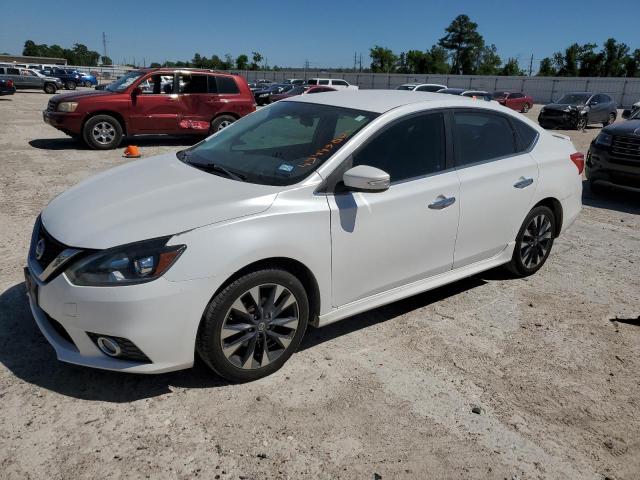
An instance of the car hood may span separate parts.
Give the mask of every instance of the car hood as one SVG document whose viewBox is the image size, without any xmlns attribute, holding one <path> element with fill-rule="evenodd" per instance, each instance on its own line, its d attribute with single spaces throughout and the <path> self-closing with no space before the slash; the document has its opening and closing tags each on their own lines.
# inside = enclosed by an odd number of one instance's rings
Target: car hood
<svg viewBox="0 0 640 480">
<path fill-rule="evenodd" d="M 610 134 L 617 135 L 636 135 L 640 140 L 640 119 L 633 119 L 618 123 L 605 127 L 602 131 Z"/>
<path fill-rule="evenodd" d="M 71 93 L 58 94 L 51 98 L 51 101 L 57 103 L 61 101 L 78 101 L 84 98 L 106 96 L 117 94 L 108 90 L 88 90 L 86 91 L 82 91 Z"/>
<path fill-rule="evenodd" d="M 80 248 L 103 249 L 142 240 L 175 234 L 205 225 L 259 213 L 269 208 L 282 188 L 248 183 L 237 181 L 199 170 L 178 160 L 172 153 L 133 162 L 106 171 L 77 184 L 54 199 L 41 213 L 42 222 L 49 234 L 65 245 Z"/>
</svg>

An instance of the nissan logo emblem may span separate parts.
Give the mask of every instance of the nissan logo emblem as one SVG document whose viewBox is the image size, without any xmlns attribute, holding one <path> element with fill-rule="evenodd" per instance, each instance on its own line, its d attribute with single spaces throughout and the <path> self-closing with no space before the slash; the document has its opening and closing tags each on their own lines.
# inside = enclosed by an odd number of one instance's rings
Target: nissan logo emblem
<svg viewBox="0 0 640 480">
<path fill-rule="evenodd" d="M 40 261 L 44 254 L 45 250 L 45 242 L 44 238 L 41 238 L 36 245 L 35 252 L 35 258 Z"/>
</svg>

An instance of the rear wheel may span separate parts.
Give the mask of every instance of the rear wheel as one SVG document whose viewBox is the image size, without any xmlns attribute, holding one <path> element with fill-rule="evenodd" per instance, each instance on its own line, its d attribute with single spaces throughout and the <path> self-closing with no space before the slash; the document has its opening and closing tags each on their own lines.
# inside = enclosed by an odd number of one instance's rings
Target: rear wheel
<svg viewBox="0 0 640 480">
<path fill-rule="evenodd" d="M 77 86 L 75 82 L 71 81 L 67 81 L 65 84 L 65 88 L 69 90 L 75 90 Z"/>
<path fill-rule="evenodd" d="M 511 262 L 506 267 L 514 274 L 519 277 L 524 277 L 532 274 L 538 271 L 544 264 L 549 255 L 553 245 L 556 221 L 553 212 L 547 206 L 538 206 L 531 210 L 525 219 L 518 233 Z"/>
<path fill-rule="evenodd" d="M 234 117 L 229 115 L 222 115 L 215 118 L 211 123 L 209 134 L 213 134 L 227 127 L 237 120 Z"/>
<path fill-rule="evenodd" d="M 123 132 L 122 127 L 116 119 L 108 115 L 96 115 L 88 120 L 85 124 L 83 131 L 83 137 L 87 145 L 94 149 L 99 149 L 103 150 L 117 148 L 123 137 Z"/>
<path fill-rule="evenodd" d="M 49 94 L 53 94 L 56 93 L 57 89 L 56 85 L 52 83 L 46 83 L 44 86 L 44 91 Z"/>
<path fill-rule="evenodd" d="M 215 296 L 205 311 L 196 342 L 196 350 L 205 363 L 220 375 L 230 381 L 241 382 L 255 380 L 275 372 L 288 360 L 298 347 L 306 330 L 309 314 L 309 305 L 305 289 L 297 278 L 287 271 L 274 268 L 252 272 L 237 279 Z"/>
</svg>

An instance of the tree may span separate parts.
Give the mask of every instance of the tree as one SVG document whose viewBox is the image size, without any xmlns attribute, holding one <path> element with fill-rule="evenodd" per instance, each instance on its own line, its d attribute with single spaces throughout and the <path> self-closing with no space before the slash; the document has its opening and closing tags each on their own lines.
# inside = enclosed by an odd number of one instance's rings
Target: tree
<svg viewBox="0 0 640 480">
<path fill-rule="evenodd" d="M 372 60 L 371 67 L 371 71 L 376 72 L 391 73 L 395 70 L 395 66 L 398 60 L 398 56 L 393 53 L 392 50 L 376 45 L 375 47 L 370 49 L 370 56 Z"/>
<path fill-rule="evenodd" d="M 524 75 L 524 72 L 520 69 L 519 64 L 516 58 L 509 58 L 505 64 L 500 71 L 498 75 L 511 76 L 519 76 Z"/>
<path fill-rule="evenodd" d="M 152 62 L 150 65 L 150 68 L 157 68 L 161 67 L 161 64 L 156 62 Z M 166 64 L 165 66 L 167 66 Z"/>
<path fill-rule="evenodd" d="M 233 68 L 234 64 L 234 60 L 232 56 L 228 53 L 226 54 L 225 55 L 225 61 L 223 61 L 221 66 L 223 70 L 229 70 Z"/>
<path fill-rule="evenodd" d="M 258 52 L 252 52 L 252 62 L 250 66 L 251 71 L 252 70 L 258 70 L 259 66 L 259 63 L 263 60 L 263 56 Z"/>
<path fill-rule="evenodd" d="M 499 71 L 499 68 L 502 62 L 497 52 L 497 47 L 493 44 L 491 45 L 482 47 L 478 52 L 477 66 L 475 70 L 476 73 L 482 75 L 497 75 Z"/>
<path fill-rule="evenodd" d="M 247 70 L 248 68 L 248 56 L 244 54 L 242 54 L 237 57 L 236 58 L 235 62 L 236 64 L 236 68 L 239 70 Z"/>
<path fill-rule="evenodd" d="M 427 73 L 427 64 L 428 62 L 427 57 L 427 53 L 423 52 L 419 50 L 409 50 L 406 54 L 405 60 L 406 64 L 407 73 L 420 74 Z"/>
<path fill-rule="evenodd" d="M 405 52 L 401 52 L 398 57 L 397 65 L 396 69 L 397 73 L 410 73 L 408 67 L 407 60 L 407 56 Z"/>
<path fill-rule="evenodd" d="M 541 60 L 538 71 L 537 76 L 555 76 L 557 72 L 555 68 L 554 69 L 554 64 L 551 58 L 546 57 Z"/>
<path fill-rule="evenodd" d="M 427 73 L 440 74 L 444 74 L 448 73 L 451 69 L 450 65 L 447 62 L 448 56 L 446 50 L 442 47 L 437 45 L 433 45 L 427 53 L 428 59 Z"/>
<path fill-rule="evenodd" d="M 602 70 L 601 75 L 607 77 L 614 77 L 623 76 L 625 72 L 624 65 L 630 49 L 625 43 L 618 43 L 614 38 L 608 38 L 603 45 L 603 52 Z"/>
<path fill-rule="evenodd" d="M 450 52 L 453 60 L 451 68 L 452 73 L 473 74 L 476 66 L 479 52 L 484 46 L 484 41 L 481 35 L 477 31 L 478 25 L 470 20 L 467 15 L 458 15 L 445 30 L 446 35 L 439 40 L 438 44 Z"/>
<path fill-rule="evenodd" d="M 636 77 L 640 76 L 640 49 L 635 49 L 632 55 L 628 55 L 625 61 L 625 75 L 628 77 Z"/>
<path fill-rule="evenodd" d="M 597 53 L 594 51 L 597 45 L 593 43 L 585 44 L 579 47 L 578 52 L 578 59 L 579 63 L 578 76 L 599 76 L 602 70 L 602 65 L 603 57 L 602 53 Z"/>
<path fill-rule="evenodd" d="M 111 58 L 107 56 L 100 56 L 102 65 L 107 66 L 113 65 L 113 62 Z M 158 63 L 158 67 L 160 66 Z"/>
</svg>

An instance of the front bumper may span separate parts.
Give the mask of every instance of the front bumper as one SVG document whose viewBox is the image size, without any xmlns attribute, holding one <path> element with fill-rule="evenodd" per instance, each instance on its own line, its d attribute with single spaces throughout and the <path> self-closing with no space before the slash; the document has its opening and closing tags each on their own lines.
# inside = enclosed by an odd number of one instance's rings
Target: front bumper
<svg viewBox="0 0 640 480">
<path fill-rule="evenodd" d="M 71 284 L 63 272 L 46 284 L 35 277 L 30 269 L 26 267 L 25 272 L 32 287 L 28 289 L 29 303 L 36 322 L 43 334 L 55 350 L 57 358 L 61 361 L 95 368 L 136 373 L 159 373 L 192 367 L 194 359 L 195 342 L 201 317 L 216 287 L 213 280 L 208 278 L 181 282 L 174 282 L 161 278 L 145 284 L 113 287 L 81 287 Z M 89 333 L 129 339 L 151 362 L 133 361 L 111 357 L 102 352 L 91 337 Z"/>
<path fill-rule="evenodd" d="M 640 160 L 636 162 L 628 159 L 613 158 L 608 150 L 592 145 L 589 150 L 585 164 L 585 173 L 587 177 L 591 182 L 635 192 L 640 192 Z"/>
<path fill-rule="evenodd" d="M 571 128 L 575 126 L 576 121 L 577 117 L 567 112 L 562 112 L 561 116 L 557 114 L 551 115 L 541 113 L 538 117 L 538 123 L 542 126 L 548 128 Z"/>
<path fill-rule="evenodd" d="M 44 122 L 66 133 L 70 133 L 80 135 L 81 133 L 84 114 L 72 112 L 73 113 L 68 113 L 45 110 L 42 113 Z"/>
</svg>

